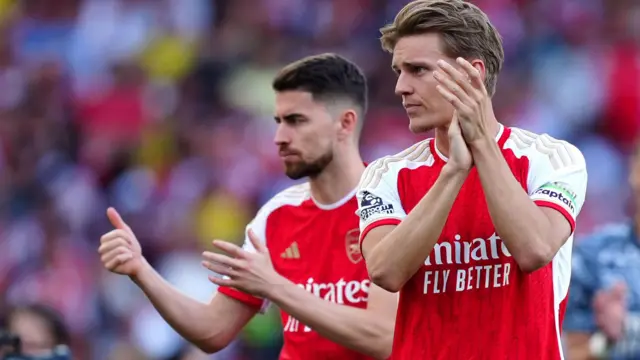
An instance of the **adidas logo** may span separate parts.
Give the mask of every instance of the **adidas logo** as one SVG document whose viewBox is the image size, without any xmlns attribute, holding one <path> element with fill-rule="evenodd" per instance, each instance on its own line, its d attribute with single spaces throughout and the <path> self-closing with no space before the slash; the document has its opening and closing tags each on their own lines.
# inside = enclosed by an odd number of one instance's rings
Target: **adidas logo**
<svg viewBox="0 0 640 360">
<path fill-rule="evenodd" d="M 294 241 L 281 255 L 282 258 L 289 259 L 299 259 L 300 255 L 298 246 L 297 242 Z"/>
</svg>

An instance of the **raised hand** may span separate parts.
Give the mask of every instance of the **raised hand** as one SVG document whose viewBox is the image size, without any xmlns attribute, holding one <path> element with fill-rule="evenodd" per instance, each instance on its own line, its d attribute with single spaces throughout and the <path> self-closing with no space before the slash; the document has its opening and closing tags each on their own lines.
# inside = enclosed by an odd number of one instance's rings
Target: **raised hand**
<svg viewBox="0 0 640 360">
<path fill-rule="evenodd" d="M 132 230 L 123 220 L 117 211 L 113 208 L 109 208 L 106 215 L 115 229 L 103 235 L 100 241 L 101 243 L 98 251 L 101 257 L 101 261 L 106 269 L 114 273 L 131 276 L 136 276 L 144 265 L 145 261 L 141 253 L 141 246 Z"/>
<path fill-rule="evenodd" d="M 231 256 L 209 252 L 204 252 L 203 256 L 205 260 L 202 263 L 204 267 L 225 277 L 209 276 L 210 281 L 220 286 L 232 287 L 252 295 L 260 297 L 264 297 L 273 286 L 284 279 L 274 270 L 268 250 L 250 229 L 248 236 L 256 252 L 249 252 L 234 244 L 225 241 L 215 240 L 213 245 L 229 254 Z"/>
<path fill-rule="evenodd" d="M 456 111 L 458 120 L 462 133 L 467 144 L 471 144 L 477 140 L 485 139 L 494 136 L 487 127 L 486 114 L 487 106 L 489 106 L 489 96 L 481 77 L 480 72 L 473 65 L 463 58 L 457 58 L 456 62 L 462 70 L 459 70 L 450 64 L 443 60 L 438 61 L 439 70 L 433 72 L 434 77 L 439 83 L 437 89 L 441 95 L 451 103 Z"/>
<path fill-rule="evenodd" d="M 457 112 L 454 112 L 454 116 L 448 130 L 449 144 L 449 160 L 446 166 L 461 171 L 469 171 L 473 165 L 473 160 L 472 155 L 463 137 L 459 124 L 458 116 Z"/>
</svg>

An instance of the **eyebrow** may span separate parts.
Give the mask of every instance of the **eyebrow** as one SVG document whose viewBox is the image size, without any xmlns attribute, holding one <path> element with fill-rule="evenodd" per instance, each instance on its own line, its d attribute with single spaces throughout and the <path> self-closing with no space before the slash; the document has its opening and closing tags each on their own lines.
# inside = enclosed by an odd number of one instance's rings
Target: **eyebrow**
<svg viewBox="0 0 640 360">
<path fill-rule="evenodd" d="M 431 68 L 434 66 L 429 62 L 421 60 L 416 60 L 414 61 L 405 61 L 401 63 L 402 68 L 403 67 L 412 67 L 419 66 Z M 398 65 L 396 64 L 392 64 L 392 68 L 394 71 L 398 69 Z"/>
<path fill-rule="evenodd" d="M 298 118 L 304 118 L 305 116 L 299 113 L 293 113 L 281 117 L 277 116 L 274 116 L 274 120 L 277 121 L 283 120 L 286 121 L 290 121 L 294 120 Z"/>
</svg>

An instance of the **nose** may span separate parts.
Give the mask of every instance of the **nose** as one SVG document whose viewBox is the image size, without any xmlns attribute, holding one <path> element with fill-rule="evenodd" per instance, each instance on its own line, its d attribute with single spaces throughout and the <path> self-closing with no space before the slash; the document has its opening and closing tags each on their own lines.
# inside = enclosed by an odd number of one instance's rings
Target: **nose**
<svg viewBox="0 0 640 360">
<path fill-rule="evenodd" d="M 284 122 L 282 122 L 278 124 L 275 134 L 274 139 L 274 143 L 278 146 L 280 146 L 288 144 L 291 142 L 291 138 L 289 133 L 288 128 Z"/>
<path fill-rule="evenodd" d="M 411 94 L 413 90 L 408 77 L 405 73 L 401 73 L 398 77 L 395 89 L 395 94 L 399 96 L 403 96 Z"/>
</svg>

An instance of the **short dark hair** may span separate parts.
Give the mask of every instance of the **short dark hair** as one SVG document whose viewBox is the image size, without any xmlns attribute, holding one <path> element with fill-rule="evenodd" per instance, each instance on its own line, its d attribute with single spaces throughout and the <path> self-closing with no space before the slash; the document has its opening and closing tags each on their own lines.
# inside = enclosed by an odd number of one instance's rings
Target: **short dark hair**
<svg viewBox="0 0 640 360">
<path fill-rule="evenodd" d="M 69 345 L 71 339 L 69 331 L 63 320 L 61 315 L 55 310 L 53 308 L 43 304 L 29 304 L 12 307 L 4 314 L 0 318 L 0 330 L 9 330 L 8 328 L 14 316 L 20 313 L 28 313 L 36 316 L 40 318 L 45 322 L 49 332 L 56 345 Z"/>
<path fill-rule="evenodd" d="M 365 116 L 367 109 L 368 88 L 366 78 L 361 69 L 352 62 L 339 55 L 332 53 L 325 53 L 303 58 L 286 66 L 277 74 L 272 83 L 272 89 L 278 92 L 299 90 L 311 93 L 314 99 L 322 101 L 341 100 L 345 99 L 351 101 L 359 108 L 361 118 Z"/>
<path fill-rule="evenodd" d="M 504 61 L 504 52 L 502 40 L 497 30 L 490 21 L 487 15 L 475 5 L 463 0 L 415 0 L 405 5 L 403 9 L 398 13 L 393 22 L 381 28 L 381 46 L 387 51 L 392 53 L 399 39 L 408 36 L 429 33 L 435 33 L 440 34 L 443 41 L 445 54 L 451 57 L 478 58 L 483 60 L 486 68 L 485 86 L 490 95 L 494 95 L 498 77 Z"/>
</svg>

